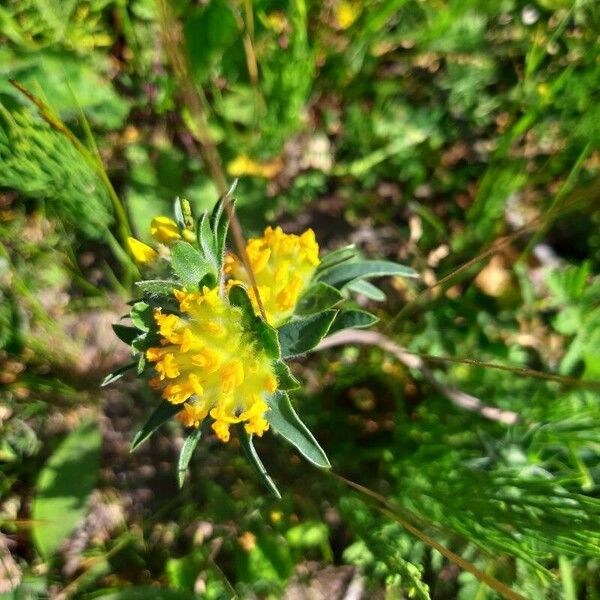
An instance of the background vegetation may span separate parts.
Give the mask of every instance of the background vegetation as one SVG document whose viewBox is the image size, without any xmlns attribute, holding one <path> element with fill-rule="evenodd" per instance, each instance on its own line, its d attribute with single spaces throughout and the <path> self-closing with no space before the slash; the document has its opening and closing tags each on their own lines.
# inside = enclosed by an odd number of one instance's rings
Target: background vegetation
<svg viewBox="0 0 600 600">
<path fill-rule="evenodd" d="M 396 514 L 411 510 L 431 537 L 528 598 L 600 598 L 600 202 L 600 104 L 599 7 L 591 0 L 304 1 L 230 0 L 155 2 L 151 0 L 8 0 L 0 6 L 0 587 L 6 598 L 310 598 L 496 598 L 495 592 L 418 540 L 368 498 L 335 477 L 312 468 L 271 435 L 257 445 L 284 496 L 281 502 L 268 497 L 243 458 L 235 438 L 227 446 L 207 438 L 197 448 L 186 485 L 179 491 L 173 465 L 182 442 L 182 430 L 174 423 L 130 455 L 130 442 L 156 400 L 131 378 L 101 390 L 102 377 L 129 358 L 109 326 L 126 312 L 135 270 L 122 245 L 129 231 L 146 240 L 152 216 L 170 213 L 175 196 L 187 197 L 198 212 L 215 204 L 221 185 L 207 146 L 212 139 L 229 179 L 240 177 L 237 193 L 240 220 L 248 237 L 274 222 L 291 232 L 313 227 L 323 249 L 355 243 L 366 255 L 408 263 L 422 274 L 422 281 L 384 280 L 385 299 L 368 289 L 361 301 L 379 315 L 381 338 L 348 342 L 296 361 L 293 369 L 305 386 L 294 402 L 328 453 L 336 472 L 383 495 Z"/>
</svg>

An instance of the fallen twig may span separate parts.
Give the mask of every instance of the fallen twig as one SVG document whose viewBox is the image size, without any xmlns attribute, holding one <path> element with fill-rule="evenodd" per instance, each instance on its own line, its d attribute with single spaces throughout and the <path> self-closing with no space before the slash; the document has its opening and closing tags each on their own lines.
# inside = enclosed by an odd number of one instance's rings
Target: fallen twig
<svg viewBox="0 0 600 600">
<path fill-rule="evenodd" d="M 420 357 L 410 352 L 379 332 L 350 329 L 332 335 L 321 341 L 317 350 L 343 345 L 352 344 L 371 345 L 379 347 L 392 355 L 409 368 L 419 370 L 431 385 L 454 404 L 462 409 L 478 413 L 488 419 L 510 425 L 516 423 L 518 419 L 517 413 L 500 409 L 486 405 L 478 398 L 462 391 L 448 386 L 437 380 L 434 374 Z"/>
</svg>

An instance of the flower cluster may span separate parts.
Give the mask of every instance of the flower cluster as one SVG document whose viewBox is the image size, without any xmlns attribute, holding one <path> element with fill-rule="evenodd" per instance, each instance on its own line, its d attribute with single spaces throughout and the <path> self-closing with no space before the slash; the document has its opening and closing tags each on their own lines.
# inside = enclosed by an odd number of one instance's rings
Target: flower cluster
<svg viewBox="0 0 600 600">
<path fill-rule="evenodd" d="M 161 339 L 161 346 L 149 348 L 146 352 L 146 359 L 153 363 L 157 375 L 149 382 L 153 388 L 162 390 L 163 398 L 173 404 L 183 404 L 183 409 L 177 417 L 187 427 L 198 427 L 209 414 L 214 420 L 212 428 L 223 442 L 229 441 L 231 423 L 243 423 L 247 432 L 261 436 L 269 427 L 264 415 L 268 408 L 263 396 L 277 390 L 277 381 L 270 360 L 242 325 L 241 309 L 231 305 L 218 295 L 218 288 L 204 287 L 200 292 L 174 291 L 182 315 L 165 314 L 159 309 L 155 310 L 154 317 Z"/>
<path fill-rule="evenodd" d="M 284 234 L 280 227 L 272 228 L 267 226 L 262 237 L 249 240 L 246 248 L 249 262 L 253 272 L 267 321 L 274 326 L 278 326 L 291 316 L 301 294 L 307 287 L 319 263 L 319 247 L 312 229 L 308 229 L 302 235 Z M 228 284 L 230 286 L 242 283 L 248 288 L 248 293 L 253 304 L 256 314 L 260 315 L 259 306 L 247 272 L 239 259 L 232 254 L 226 256 L 225 272 L 230 276 Z"/>
</svg>

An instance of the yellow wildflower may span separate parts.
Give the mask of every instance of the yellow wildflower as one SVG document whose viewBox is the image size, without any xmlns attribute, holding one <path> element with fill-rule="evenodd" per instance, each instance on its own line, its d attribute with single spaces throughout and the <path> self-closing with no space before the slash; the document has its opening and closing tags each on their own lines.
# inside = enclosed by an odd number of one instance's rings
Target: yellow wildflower
<svg viewBox="0 0 600 600">
<path fill-rule="evenodd" d="M 312 229 L 307 230 L 302 235 L 284 234 L 280 227 L 274 228 L 266 227 L 263 237 L 249 240 L 246 248 L 248 256 L 256 281 L 261 301 L 265 310 L 267 321 L 277 327 L 292 314 L 299 297 L 308 285 L 319 263 L 319 248 Z M 246 285 L 256 313 L 259 314 L 259 308 L 247 274 L 241 262 L 234 255 L 227 255 L 224 270 L 231 278 L 227 285 L 231 286 L 241 282 Z"/>
<path fill-rule="evenodd" d="M 277 176 L 281 170 L 283 166 L 280 159 L 274 159 L 270 161 L 263 162 L 259 162 L 252 159 L 245 154 L 241 154 L 227 165 L 227 171 L 230 176 L 235 177 L 251 176 L 271 179 Z"/>
<path fill-rule="evenodd" d="M 164 314 L 157 309 L 153 315 L 161 338 L 161 346 L 147 349 L 146 359 L 153 363 L 157 376 L 150 381 L 151 388 L 162 389 L 162 398 L 174 404 L 183 404 L 183 409 L 176 417 L 186 426 L 198 428 L 208 414 L 215 420 L 211 427 L 223 442 L 229 441 L 231 423 L 243 423 L 247 432 L 260 436 L 270 427 L 264 416 L 268 408 L 263 396 L 278 389 L 270 358 L 253 341 L 249 333 L 243 329 L 241 309 L 230 305 L 218 295 L 218 288 L 211 289 L 205 286 L 200 292 L 174 291 L 182 315 Z"/>
<path fill-rule="evenodd" d="M 352 26 L 360 14 L 361 10 L 361 5 L 357 2 L 350 2 L 342 0 L 342 1 L 338 3 L 335 9 L 335 14 L 339 29 L 345 30 Z"/>
<path fill-rule="evenodd" d="M 144 264 L 152 262 L 158 258 L 158 253 L 154 249 L 140 241 L 132 237 L 128 237 L 127 241 L 128 243 L 129 249 L 135 260 L 140 264 Z"/>
</svg>

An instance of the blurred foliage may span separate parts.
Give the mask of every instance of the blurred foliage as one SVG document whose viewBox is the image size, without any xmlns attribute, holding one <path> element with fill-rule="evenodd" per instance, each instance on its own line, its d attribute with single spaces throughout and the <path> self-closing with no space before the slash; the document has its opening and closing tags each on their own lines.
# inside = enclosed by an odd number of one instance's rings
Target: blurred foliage
<svg viewBox="0 0 600 600">
<path fill-rule="evenodd" d="M 365 256 L 405 262 L 421 273 L 424 284 L 385 281 L 386 301 L 378 304 L 364 297 L 360 303 L 380 317 L 381 330 L 411 351 L 453 359 L 428 364 L 439 384 L 476 396 L 488 407 L 517 413 L 512 426 L 456 406 L 418 369 L 410 368 L 379 347 L 351 346 L 297 361 L 293 373 L 306 384 L 293 398 L 338 472 L 379 492 L 400 511 L 412 511 L 428 534 L 528 598 L 596 598 L 600 593 L 598 481 L 600 477 L 598 385 L 600 330 L 600 113 L 599 8 L 592 0 L 448 0 L 436 3 L 390 0 L 309 2 L 301 0 L 174 0 L 171 4 L 184 32 L 182 41 L 219 153 L 231 177 L 239 176 L 238 207 L 248 237 L 275 220 L 297 231 L 312 225 L 323 248 L 355 242 Z M 1 598 L 85 597 L 96 598 L 277 598 L 292 590 L 334 596 L 334 586 L 362 585 L 364 597 L 492 599 L 498 596 L 376 511 L 373 505 L 335 480 L 311 469 L 267 435 L 256 447 L 284 495 L 280 503 L 267 497 L 232 439 L 229 447 L 205 440 L 190 465 L 190 484 L 179 491 L 171 467 L 183 441 L 178 427 L 166 424 L 146 446 L 130 456 L 128 444 L 156 399 L 126 380 L 119 389 L 98 390 L 102 376 L 128 360 L 124 348 L 102 334 L 128 310 L 116 255 L 113 207 L 97 174 L 64 136 L 36 115 L 30 102 L 8 82 L 12 77 L 45 101 L 95 155 L 91 134 L 137 236 L 146 240 L 152 215 L 170 212 L 174 196 L 188 197 L 198 214 L 213 205 L 218 194 L 190 132 L 191 116 L 164 53 L 154 0 L 8 0 L 0 6 L 0 590 Z M 31 509 L 49 498 L 61 504 L 57 552 L 42 553 L 33 540 L 45 526 Z M 463 358 L 567 376 L 562 383 L 459 361 Z M 100 468 L 80 449 L 98 440 L 79 427 L 89 419 L 99 423 L 103 438 Z M 80 483 L 50 495 L 48 468 L 67 462 L 63 475 Z M 496 253 L 475 260 L 499 239 Z"/>
</svg>

